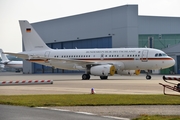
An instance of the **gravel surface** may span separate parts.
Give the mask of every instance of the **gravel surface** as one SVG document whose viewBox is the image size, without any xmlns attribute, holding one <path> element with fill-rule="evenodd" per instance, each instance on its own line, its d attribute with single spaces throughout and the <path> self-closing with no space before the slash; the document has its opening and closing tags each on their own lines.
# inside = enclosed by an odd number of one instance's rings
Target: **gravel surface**
<svg viewBox="0 0 180 120">
<path fill-rule="evenodd" d="M 129 106 L 85 106 L 67 107 L 52 107 L 58 109 L 63 109 L 78 112 L 87 112 L 96 114 L 102 116 L 114 116 L 119 117 L 130 118 L 130 119 L 138 117 L 140 115 L 173 115 L 180 115 L 180 105 L 133 105 Z"/>
</svg>

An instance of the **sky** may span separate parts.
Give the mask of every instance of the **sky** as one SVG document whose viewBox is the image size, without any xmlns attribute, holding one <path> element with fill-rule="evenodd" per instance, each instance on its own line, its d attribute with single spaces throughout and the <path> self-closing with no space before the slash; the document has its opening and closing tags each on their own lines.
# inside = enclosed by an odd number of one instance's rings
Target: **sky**
<svg viewBox="0 0 180 120">
<path fill-rule="evenodd" d="M 180 17 L 180 0 L 0 0 L 0 48 L 4 50 L 2 51 L 9 52 L 21 52 L 22 50 L 22 38 L 18 20 L 27 20 L 31 23 L 43 21 L 48 20 L 75 15 L 110 8 L 129 4 L 134 4 L 138 5 L 138 14 L 140 15 L 153 16 L 161 16 Z"/>
</svg>

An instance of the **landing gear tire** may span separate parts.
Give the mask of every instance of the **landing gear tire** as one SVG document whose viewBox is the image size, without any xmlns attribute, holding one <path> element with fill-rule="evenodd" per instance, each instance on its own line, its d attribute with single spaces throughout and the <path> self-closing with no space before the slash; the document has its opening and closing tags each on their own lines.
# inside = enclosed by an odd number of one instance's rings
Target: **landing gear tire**
<svg viewBox="0 0 180 120">
<path fill-rule="evenodd" d="M 146 77 L 147 80 L 150 80 L 151 78 L 150 74 L 149 76 L 148 74 Z"/>
<path fill-rule="evenodd" d="M 103 80 L 108 79 L 108 76 L 100 76 L 100 79 Z"/>
<path fill-rule="evenodd" d="M 90 75 L 88 74 L 83 74 L 82 76 L 82 80 L 89 80 L 90 79 Z"/>
</svg>

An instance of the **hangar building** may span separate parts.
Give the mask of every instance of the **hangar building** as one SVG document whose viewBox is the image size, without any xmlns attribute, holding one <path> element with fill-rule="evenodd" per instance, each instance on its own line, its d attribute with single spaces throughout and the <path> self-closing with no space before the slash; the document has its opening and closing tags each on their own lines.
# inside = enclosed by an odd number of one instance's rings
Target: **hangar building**
<svg viewBox="0 0 180 120">
<path fill-rule="evenodd" d="M 35 23 L 31 24 L 48 46 L 54 49 L 67 49 L 97 48 L 102 48 L 139 47 L 148 47 L 161 49 L 171 56 L 176 60 L 176 64 L 174 67 L 159 71 L 162 73 L 167 73 L 172 72 L 180 73 L 180 50 L 178 49 L 180 45 L 180 17 L 170 17 L 148 16 L 138 16 L 138 5 L 126 5 L 103 10 L 82 14 L 66 17 L 49 20 Z M 56 69 L 49 67 L 37 64 L 24 61 L 24 66 L 23 73 L 55 73 L 78 72 L 76 71 L 71 71 Z"/>
</svg>

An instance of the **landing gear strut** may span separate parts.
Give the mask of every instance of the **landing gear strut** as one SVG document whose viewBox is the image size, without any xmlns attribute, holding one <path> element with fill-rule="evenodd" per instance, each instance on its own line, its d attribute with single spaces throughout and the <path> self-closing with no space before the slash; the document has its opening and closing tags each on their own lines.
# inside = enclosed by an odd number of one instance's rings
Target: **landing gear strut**
<svg viewBox="0 0 180 120">
<path fill-rule="evenodd" d="M 148 71 L 147 69 L 146 74 L 147 72 L 146 79 L 149 80 L 151 79 L 151 75 L 148 74 L 152 72 L 149 70 Z"/>
<path fill-rule="evenodd" d="M 90 79 L 90 75 L 88 74 L 83 74 L 82 76 L 82 80 L 89 80 Z"/>
</svg>

